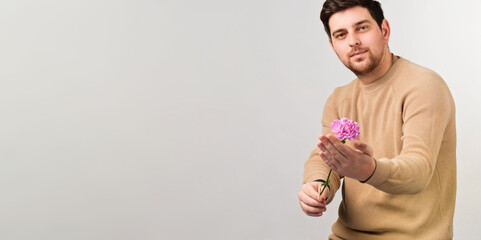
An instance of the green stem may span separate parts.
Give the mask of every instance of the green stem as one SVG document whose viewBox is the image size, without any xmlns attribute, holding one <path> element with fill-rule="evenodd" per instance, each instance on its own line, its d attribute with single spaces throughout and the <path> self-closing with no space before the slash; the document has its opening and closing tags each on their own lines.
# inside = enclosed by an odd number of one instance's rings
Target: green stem
<svg viewBox="0 0 481 240">
<path fill-rule="evenodd" d="M 323 187 L 320 193 L 320 197 L 324 191 L 326 187 L 330 182 L 330 177 L 332 170 L 331 168 L 328 174 L 328 176 L 326 180 L 322 185 Z M 347 142 L 346 141 L 346 138 L 345 138 L 340 141 L 343 143 Z"/>
<path fill-rule="evenodd" d="M 327 180 L 322 184 L 323 187 L 320 193 L 320 197 L 321 196 L 325 189 L 328 184 L 329 184 L 330 180 L 330 178 L 329 180 L 332 170 L 331 168 L 328 174 Z"/>
</svg>

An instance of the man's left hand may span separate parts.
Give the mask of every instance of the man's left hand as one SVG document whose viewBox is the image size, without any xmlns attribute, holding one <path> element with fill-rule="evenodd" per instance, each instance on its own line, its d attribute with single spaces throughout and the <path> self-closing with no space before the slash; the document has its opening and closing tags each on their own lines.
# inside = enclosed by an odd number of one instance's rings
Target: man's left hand
<svg viewBox="0 0 481 240">
<path fill-rule="evenodd" d="M 319 136 L 319 141 L 317 145 L 321 151 L 319 155 L 322 159 L 329 167 L 340 175 L 356 179 L 360 181 L 365 181 L 369 179 L 373 173 L 376 167 L 376 163 L 373 157 L 373 149 L 365 143 L 356 140 L 354 143 L 355 150 L 342 143 L 338 138 L 329 134 L 325 135 L 323 134 Z"/>
</svg>

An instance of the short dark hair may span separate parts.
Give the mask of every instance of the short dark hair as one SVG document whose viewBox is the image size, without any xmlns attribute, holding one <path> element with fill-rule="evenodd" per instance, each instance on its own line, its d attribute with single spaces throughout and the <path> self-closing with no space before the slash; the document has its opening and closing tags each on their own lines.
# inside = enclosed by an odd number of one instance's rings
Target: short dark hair
<svg viewBox="0 0 481 240">
<path fill-rule="evenodd" d="M 329 25 L 329 20 L 332 15 L 338 12 L 354 7 L 359 6 L 367 8 L 373 18 L 377 23 L 382 30 L 382 22 L 384 19 L 383 11 L 379 2 L 374 0 L 326 0 L 321 11 L 320 18 L 323 23 L 326 32 L 331 40 L 331 33 Z"/>
</svg>

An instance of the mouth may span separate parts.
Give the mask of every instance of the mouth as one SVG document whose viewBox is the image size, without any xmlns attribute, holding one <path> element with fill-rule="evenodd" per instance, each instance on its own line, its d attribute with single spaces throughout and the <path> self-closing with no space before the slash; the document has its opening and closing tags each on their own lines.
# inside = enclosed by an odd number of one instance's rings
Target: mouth
<svg viewBox="0 0 481 240">
<path fill-rule="evenodd" d="M 366 50 L 362 51 L 357 51 L 351 54 L 350 57 L 355 57 L 353 58 L 361 57 L 361 56 L 368 51 Z"/>
</svg>

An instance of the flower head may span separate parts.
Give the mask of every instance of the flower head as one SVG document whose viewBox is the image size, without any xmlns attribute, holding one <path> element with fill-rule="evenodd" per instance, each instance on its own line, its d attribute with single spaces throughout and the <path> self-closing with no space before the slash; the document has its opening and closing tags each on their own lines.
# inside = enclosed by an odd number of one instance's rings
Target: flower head
<svg viewBox="0 0 481 240">
<path fill-rule="evenodd" d="M 358 123 L 354 121 L 350 120 L 345 117 L 340 120 L 335 120 L 331 125 L 331 131 L 337 134 L 335 136 L 341 140 L 348 139 L 352 141 L 359 136 L 360 132 Z"/>
</svg>

